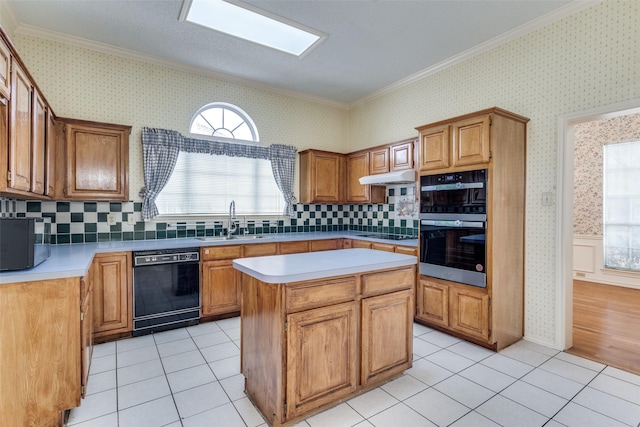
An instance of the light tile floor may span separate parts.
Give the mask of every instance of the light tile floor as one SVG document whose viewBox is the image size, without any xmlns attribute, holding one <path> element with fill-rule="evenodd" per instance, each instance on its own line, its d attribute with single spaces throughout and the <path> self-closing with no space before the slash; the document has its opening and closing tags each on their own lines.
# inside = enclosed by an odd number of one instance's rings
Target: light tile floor
<svg viewBox="0 0 640 427">
<path fill-rule="evenodd" d="M 500 352 L 496 353 L 415 323 L 414 328 L 414 365 L 404 375 L 375 389 L 301 421 L 296 427 L 357 427 L 481 426 L 640 426 L 640 376 L 522 340 Z M 262 417 L 243 392 L 243 379 L 239 367 L 239 317 L 95 346 L 87 395 L 80 407 L 71 411 L 67 425 L 81 427 L 127 427 L 193 426 L 245 427 L 266 426 Z"/>
</svg>

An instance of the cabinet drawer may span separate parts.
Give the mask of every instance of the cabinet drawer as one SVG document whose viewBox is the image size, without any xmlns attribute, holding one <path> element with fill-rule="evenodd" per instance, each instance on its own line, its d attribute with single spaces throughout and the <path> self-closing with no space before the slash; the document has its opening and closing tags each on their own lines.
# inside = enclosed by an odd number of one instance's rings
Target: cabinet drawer
<svg viewBox="0 0 640 427">
<path fill-rule="evenodd" d="M 416 279 L 416 272 L 414 267 L 404 269 L 368 274 L 362 275 L 362 292 L 363 296 L 371 295 L 406 289 L 412 289 Z"/>
<path fill-rule="evenodd" d="M 357 291 L 355 277 L 352 276 L 333 280 L 323 280 L 312 282 L 307 282 L 287 286 L 285 292 L 285 297 L 287 312 L 291 312 L 326 306 L 355 299 Z"/>
<path fill-rule="evenodd" d="M 395 245 L 391 244 L 383 243 L 372 243 L 371 245 L 371 249 L 377 250 L 390 252 L 394 252 L 395 250 Z"/>
<path fill-rule="evenodd" d="M 342 239 L 329 239 L 327 240 L 320 240 L 310 241 L 310 251 L 317 251 L 334 250 L 342 248 Z"/>
<path fill-rule="evenodd" d="M 230 245 L 232 246 L 209 247 L 205 248 L 201 248 L 201 259 L 205 261 L 212 260 L 231 259 L 240 258 L 243 256 L 242 245 Z"/>
<path fill-rule="evenodd" d="M 303 253 L 309 251 L 309 241 L 292 241 L 290 242 L 283 242 L 279 243 L 279 253 L 282 254 Z"/>
<path fill-rule="evenodd" d="M 244 254 L 245 257 L 263 256 L 272 255 L 277 255 L 277 243 L 264 243 L 262 244 L 249 244 L 245 245 Z"/>
<path fill-rule="evenodd" d="M 396 246 L 396 253 L 398 253 L 408 255 L 417 256 L 417 247 L 403 246 Z"/>
</svg>

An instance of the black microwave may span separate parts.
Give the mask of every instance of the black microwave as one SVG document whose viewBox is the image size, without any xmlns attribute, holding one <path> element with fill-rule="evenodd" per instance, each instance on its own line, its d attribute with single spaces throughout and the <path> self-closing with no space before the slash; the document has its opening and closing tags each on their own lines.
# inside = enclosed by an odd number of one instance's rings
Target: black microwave
<svg viewBox="0 0 640 427">
<path fill-rule="evenodd" d="M 0 219 L 0 271 L 19 270 L 29 269 L 45 261 L 50 256 L 50 234 L 51 226 L 49 219 L 39 218 L 22 218 L 4 217 Z"/>
</svg>

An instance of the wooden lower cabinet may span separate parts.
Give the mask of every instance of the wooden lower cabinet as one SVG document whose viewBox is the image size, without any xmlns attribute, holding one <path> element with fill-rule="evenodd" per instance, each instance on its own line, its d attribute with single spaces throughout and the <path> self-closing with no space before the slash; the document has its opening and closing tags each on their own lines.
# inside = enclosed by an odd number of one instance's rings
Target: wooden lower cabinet
<svg viewBox="0 0 640 427">
<path fill-rule="evenodd" d="M 491 319 L 488 289 L 468 286 L 442 280 L 421 276 L 416 293 L 416 319 L 423 321 L 427 324 L 441 327 L 492 347 L 496 346 L 496 342 L 491 337 L 490 319 Z"/>
<path fill-rule="evenodd" d="M 407 290 L 389 294 L 362 299 L 362 337 L 361 384 L 365 385 L 375 382 L 381 378 L 387 378 L 391 375 L 405 371 L 412 361 L 413 290 Z"/>
<path fill-rule="evenodd" d="M 392 378 L 412 366 L 413 291 L 417 269 L 412 266 L 399 268 L 302 282 L 277 284 L 265 283 L 242 272 L 241 370 L 245 377 L 245 390 L 270 425 L 279 426 L 293 422 Z"/>
<path fill-rule="evenodd" d="M 482 340 L 489 340 L 489 297 L 487 294 L 469 290 L 465 290 L 454 287 L 450 289 L 451 301 L 451 328 L 455 330 L 469 335 Z"/>
<path fill-rule="evenodd" d="M 131 252 L 116 252 L 112 253 L 96 254 L 91 267 L 91 279 L 93 287 L 93 336 L 98 342 L 130 334 L 132 330 L 133 314 L 132 265 Z"/>
<path fill-rule="evenodd" d="M 348 302 L 287 315 L 288 333 L 287 337 L 286 404 L 285 418 L 289 419 L 302 415 L 318 407 L 355 392 L 358 384 L 357 367 L 357 306 L 355 301 Z"/>
<path fill-rule="evenodd" d="M 89 378 L 93 347 L 93 331 L 94 327 L 93 312 L 94 307 L 93 302 L 91 272 L 88 277 L 81 279 L 81 291 L 84 287 L 86 291 L 82 297 L 81 304 L 81 356 L 81 397 L 85 398 Z M 82 281 L 86 282 L 83 287 Z"/>
<path fill-rule="evenodd" d="M 205 317 L 210 316 L 238 312 L 240 311 L 240 285 L 239 281 L 240 277 L 238 271 L 233 268 L 232 263 L 233 259 L 227 260 L 201 262 L 202 275 L 201 310 L 201 316 Z"/>
<path fill-rule="evenodd" d="M 0 286 L 0 364 L 2 371 L 0 378 L 0 405 L 1 411 L 0 424 L 8 426 L 40 427 L 63 426 L 63 411 L 80 405 L 83 371 L 82 356 L 90 357 L 91 345 L 86 331 L 82 332 L 81 308 L 86 319 L 90 319 L 90 293 L 84 299 L 88 306 L 82 304 L 80 277 L 68 278 L 6 284 Z"/>
</svg>

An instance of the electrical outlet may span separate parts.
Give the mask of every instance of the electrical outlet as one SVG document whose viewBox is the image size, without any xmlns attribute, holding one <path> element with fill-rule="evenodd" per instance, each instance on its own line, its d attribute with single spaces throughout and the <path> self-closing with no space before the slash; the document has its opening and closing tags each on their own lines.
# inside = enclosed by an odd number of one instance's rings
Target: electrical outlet
<svg viewBox="0 0 640 427">
<path fill-rule="evenodd" d="M 553 197 L 552 199 L 553 193 L 549 192 L 543 192 L 542 195 L 542 205 L 545 206 L 551 206 L 553 203 Z"/>
<path fill-rule="evenodd" d="M 130 225 L 135 225 L 137 221 L 136 214 L 137 213 L 131 213 L 128 215 L 127 222 Z"/>
<path fill-rule="evenodd" d="M 117 221 L 116 220 L 116 215 L 114 214 L 108 214 L 107 217 L 107 221 L 108 225 L 115 225 Z"/>
</svg>

